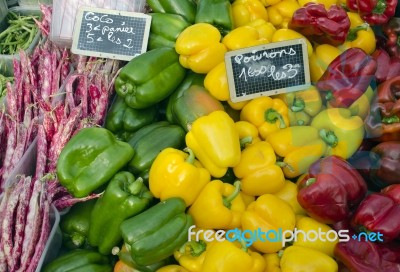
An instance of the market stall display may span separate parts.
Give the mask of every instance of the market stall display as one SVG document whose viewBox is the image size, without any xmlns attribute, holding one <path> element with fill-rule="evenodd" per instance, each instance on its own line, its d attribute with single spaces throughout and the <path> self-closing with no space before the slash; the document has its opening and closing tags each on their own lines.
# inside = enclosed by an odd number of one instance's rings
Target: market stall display
<svg viewBox="0 0 400 272">
<path fill-rule="evenodd" d="M 372 2 L 347 0 L 334 1 L 280 0 L 198 0 L 98 1 L 57 1 L 38 3 L 36 11 L 21 4 L 0 15 L 0 126 L 0 271 L 31 271 L 198 272 L 227 271 L 260 272 L 281 271 L 400 272 L 400 110 L 399 103 L 400 69 L 399 20 L 395 16 L 397 0 Z M 132 25 L 117 26 L 110 23 L 133 11 L 145 15 L 151 22 L 146 51 L 127 60 L 117 54 L 100 57 L 85 52 L 102 49 L 124 39 L 135 39 Z M 73 38 L 90 39 L 72 32 L 85 29 L 73 24 L 90 24 L 102 19 L 102 25 L 105 47 L 74 52 Z M 83 11 L 94 15 L 89 22 L 75 17 Z"/>
</svg>

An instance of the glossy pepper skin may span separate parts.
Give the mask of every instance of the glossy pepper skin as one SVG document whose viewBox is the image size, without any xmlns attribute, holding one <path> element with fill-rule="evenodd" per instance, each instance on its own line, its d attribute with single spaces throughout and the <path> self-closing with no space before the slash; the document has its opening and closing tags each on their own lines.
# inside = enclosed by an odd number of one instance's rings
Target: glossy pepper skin
<svg viewBox="0 0 400 272">
<path fill-rule="evenodd" d="M 220 101 L 219 101 L 208 92 L 204 87 L 196 85 L 192 85 L 178 98 L 174 100 L 170 99 L 170 107 L 171 113 L 176 121 L 176 123 L 183 127 L 186 132 L 190 130 L 193 122 L 199 118 L 207 115 L 215 111 L 219 111 L 224 110 L 224 108 Z"/>
<path fill-rule="evenodd" d="M 226 70 L 225 61 L 222 61 L 209 71 L 206 75 L 204 81 L 204 86 L 209 93 L 216 99 L 220 101 L 228 101 L 230 98 L 230 94 L 228 84 L 227 72 Z"/>
<path fill-rule="evenodd" d="M 308 89 L 299 91 L 286 93 L 278 95 L 277 97 L 283 100 L 287 104 L 289 111 L 289 126 L 295 126 L 308 125 L 311 123 L 311 119 L 318 113 L 321 111 L 322 106 L 322 102 L 321 97 L 318 91 L 315 87 L 311 85 Z"/>
<path fill-rule="evenodd" d="M 378 141 L 383 141 L 400 140 L 400 96 L 398 91 L 400 84 L 400 76 L 396 76 L 378 85 L 377 94 L 372 103 L 370 113 L 367 117 L 365 123 L 366 132 L 369 138 L 373 138 Z"/>
<path fill-rule="evenodd" d="M 246 194 L 253 196 L 259 196 L 268 193 L 273 194 L 282 188 L 285 182 L 285 178 L 282 170 L 276 163 L 276 157 L 272 147 L 267 141 L 260 141 L 245 147 L 242 151 L 240 161 L 233 169 L 235 176 L 241 180 L 241 190 Z"/>
<path fill-rule="evenodd" d="M 96 251 L 87 249 L 75 249 L 68 252 L 60 256 L 53 260 L 49 263 L 43 268 L 42 272 L 55 272 L 78 271 L 82 271 L 93 272 L 97 271 L 108 272 L 112 272 L 113 270 L 111 263 L 108 257 L 103 255 Z"/>
<path fill-rule="evenodd" d="M 398 170 L 400 166 L 400 141 L 388 141 L 379 143 L 371 149 L 370 157 L 371 165 L 369 172 L 369 178 L 373 184 L 379 188 L 383 188 L 390 185 L 400 183 L 400 175 Z"/>
<path fill-rule="evenodd" d="M 149 0 L 145 2 L 149 5 L 150 9 L 151 7 L 152 12 L 163 13 L 175 14 L 179 15 L 183 17 L 190 23 L 194 23 L 195 19 L 197 6 L 195 1 L 191 0 Z"/>
<path fill-rule="evenodd" d="M 282 0 L 272 5 L 266 7 L 268 15 L 268 21 L 272 23 L 276 28 L 283 29 L 287 29 L 292 18 L 294 14 L 300 7 L 298 1 L 288 0 Z"/>
<path fill-rule="evenodd" d="M 292 126 L 280 130 L 271 134 L 267 137 L 266 141 L 271 144 L 276 154 L 282 158 L 283 158 L 281 165 L 286 178 L 294 178 L 306 173 L 311 165 L 325 154 L 326 150 L 326 145 L 320 137 L 318 131 L 315 127 L 307 126 Z"/>
<path fill-rule="evenodd" d="M 181 126 L 171 124 L 166 121 L 159 121 L 143 127 L 133 134 L 128 140 L 129 145 L 135 150 L 135 153 L 129 162 L 128 167 L 132 173 L 139 174 L 149 170 L 153 162 L 160 151 L 167 147 L 182 148 L 184 143 L 185 132 Z"/>
<path fill-rule="evenodd" d="M 347 242 L 338 243 L 335 249 L 335 257 L 337 261 L 345 266 L 348 270 L 352 271 L 375 272 L 387 272 L 391 271 L 395 272 L 400 270 L 400 246 L 397 244 L 386 244 L 362 240 L 351 239 Z"/>
<path fill-rule="evenodd" d="M 277 252 L 283 248 L 281 239 L 273 239 L 278 237 L 278 230 L 282 229 L 282 232 L 295 229 L 295 215 L 292 208 L 288 203 L 276 196 L 271 194 L 265 194 L 260 196 L 253 202 L 249 204 L 246 210 L 242 215 L 241 221 L 242 225 L 242 229 L 254 232 L 260 230 L 266 234 L 262 235 L 272 239 L 267 239 L 264 237 L 253 242 L 252 246 L 258 251 L 264 253 L 273 253 Z"/>
<path fill-rule="evenodd" d="M 268 14 L 264 5 L 258 0 L 235 0 L 232 4 L 232 12 L 233 20 L 235 28 L 242 26 L 257 20 L 257 19 L 261 19 L 267 21 L 268 21 Z"/>
<path fill-rule="evenodd" d="M 62 243 L 64 247 L 69 249 L 86 248 L 90 248 L 90 245 L 88 241 L 88 237 L 90 225 L 90 215 L 92 211 L 96 201 L 95 199 L 91 200 L 74 204 L 66 214 L 61 217 L 60 222 L 60 229 L 62 233 L 63 240 Z"/>
<path fill-rule="evenodd" d="M 390 18 L 394 16 L 398 0 L 383 0 L 371 1 L 351 0 L 347 0 L 346 3 L 348 8 L 359 13 L 364 20 L 371 25 L 382 25 L 388 22 Z"/>
<path fill-rule="evenodd" d="M 299 246 L 294 245 L 286 248 L 283 252 L 280 262 L 280 266 L 282 271 L 300 272 L 302 271 L 315 272 L 323 271 L 330 272 L 334 272 L 338 271 L 338 266 L 335 260 L 331 257 L 319 251 L 310 248 Z"/>
<path fill-rule="evenodd" d="M 307 50 L 308 56 L 312 56 L 311 55 L 313 51 L 313 46 L 311 43 L 305 36 L 298 32 L 294 30 L 287 28 L 283 28 L 281 29 L 277 29 L 273 34 L 271 40 L 271 42 L 276 42 L 289 40 L 294 39 L 298 39 L 300 38 L 305 39 L 307 46 Z"/>
<path fill-rule="evenodd" d="M 173 255 L 174 251 L 184 244 L 187 239 L 187 235 L 189 227 L 194 224 L 191 216 L 185 213 L 186 205 L 184 200 L 180 198 L 170 198 L 156 204 L 139 214 L 126 220 L 121 224 L 120 228 L 124 242 L 125 243 L 134 263 L 141 266 L 145 266 L 162 260 Z"/>
<path fill-rule="evenodd" d="M 126 171 L 120 171 L 110 181 L 102 196 L 96 202 L 90 216 L 90 226 L 88 238 L 91 245 L 98 247 L 98 251 L 105 255 L 110 254 L 113 247 L 117 246 L 122 240 L 122 238 L 119 227 L 124 220 L 133 216 L 141 212 L 147 208 L 153 198 L 147 187 L 143 183 L 141 178 L 135 179 L 134 175 Z"/>
<path fill-rule="evenodd" d="M 297 197 L 297 185 L 293 182 L 289 180 L 285 180 L 285 184 L 284 185 L 278 192 L 274 193 L 274 195 L 287 202 L 292 208 L 296 216 L 299 215 L 306 215 L 306 212 L 301 206 L 298 202 Z"/>
<path fill-rule="evenodd" d="M 328 156 L 317 161 L 311 165 L 308 172 L 298 183 L 298 194 L 297 198 L 300 204 L 307 212 L 311 217 L 323 223 L 330 224 L 347 219 L 351 216 L 351 213 L 364 198 L 367 191 L 367 186 L 364 180 L 358 172 L 345 160 L 337 156 Z"/>
<path fill-rule="evenodd" d="M 109 130 L 120 139 L 124 141 L 134 132 L 144 126 L 156 121 L 158 117 L 158 113 L 157 106 L 153 106 L 143 109 L 134 109 L 130 107 L 125 103 L 123 98 L 119 96 L 116 96 L 115 99 L 107 113 L 105 124 L 105 128 Z"/>
<path fill-rule="evenodd" d="M 137 109 L 143 109 L 154 105 L 169 96 L 180 83 L 183 79 L 185 75 L 185 70 L 179 62 L 179 57 L 174 48 L 166 47 L 161 47 L 146 52 L 132 59 L 122 68 L 115 81 L 115 89 L 118 95 L 124 98 L 125 103 L 130 107 Z"/>
<path fill-rule="evenodd" d="M 288 127 L 289 123 L 288 108 L 284 101 L 278 98 L 274 98 L 263 96 L 254 99 L 247 103 L 243 108 L 240 113 L 240 120 L 247 121 L 255 125 L 258 129 L 260 135 L 262 139 L 266 139 L 270 134 L 281 129 Z"/>
<path fill-rule="evenodd" d="M 380 193 L 373 193 L 365 197 L 365 198 L 360 204 L 352 217 L 351 224 L 355 230 L 365 231 L 379 232 L 376 237 L 377 241 L 391 241 L 398 238 L 400 235 L 400 218 L 397 216 L 400 211 L 400 204 L 397 199 L 388 194 L 379 192 Z"/>
<path fill-rule="evenodd" d="M 320 44 L 330 44 L 334 46 L 337 46 L 344 43 L 350 27 L 350 21 L 346 13 L 345 9 L 337 5 L 333 5 L 326 10 L 323 4 L 310 2 L 295 11 L 289 23 L 289 28 L 297 31 Z"/>
<path fill-rule="evenodd" d="M 196 15 L 195 19 L 195 23 L 207 23 L 212 25 L 220 31 L 221 35 L 225 35 L 231 31 L 234 27 L 233 17 L 231 4 L 229 0 L 198 0 Z"/>
<path fill-rule="evenodd" d="M 391 56 L 385 49 L 379 47 L 370 55 L 376 60 L 377 64 L 377 69 L 375 74 L 376 82 L 379 84 L 385 81 L 395 77 L 400 74 L 400 56 L 396 57 Z"/>
<path fill-rule="evenodd" d="M 349 48 L 343 52 L 331 62 L 324 73 L 316 84 L 317 89 L 321 92 L 322 97 L 330 104 L 334 107 L 340 107 L 347 108 L 365 92 L 373 78 L 377 68 L 377 63 L 372 57 L 359 48 Z"/>
<path fill-rule="evenodd" d="M 177 14 L 163 13 L 148 13 L 151 17 L 151 24 L 148 43 L 148 49 L 151 50 L 162 47 L 169 47 L 174 48 L 176 40 L 180 33 L 187 27 L 191 25 L 183 16 Z"/>
<path fill-rule="evenodd" d="M 225 45 L 221 43 L 221 35 L 217 28 L 211 24 L 207 23 L 197 23 L 188 27 L 183 31 L 181 33 L 176 40 L 175 49 L 179 56 L 179 63 L 184 67 L 192 70 L 193 72 L 203 74 L 207 73 L 218 64 L 224 60 L 224 54 L 228 51 Z"/>
<path fill-rule="evenodd" d="M 382 25 L 382 30 L 384 38 L 383 48 L 388 52 L 391 57 L 400 57 L 399 35 L 400 33 L 400 24 L 397 18 L 392 18 L 389 22 Z"/>
<path fill-rule="evenodd" d="M 309 57 L 310 74 L 311 80 L 314 84 L 319 80 L 326 70 L 331 62 L 338 56 L 341 54 L 341 51 L 335 46 L 328 44 L 319 44 L 321 45 L 316 45 L 313 49 L 312 53 Z"/>
<path fill-rule="evenodd" d="M 240 222 L 241 216 L 245 208 L 245 204 L 240 193 L 240 182 L 236 182 L 234 185 L 217 180 L 213 180 L 205 186 L 187 212 L 192 216 L 197 227 L 207 229 L 232 229 L 240 227 Z"/>
<path fill-rule="evenodd" d="M 245 25 L 236 28 L 223 37 L 222 41 L 228 49 L 230 51 L 263 44 L 267 44 L 271 41 L 267 37 L 263 36 L 263 33 L 260 33 L 257 28 L 249 25 Z"/>
<path fill-rule="evenodd" d="M 224 241 L 213 243 L 209 248 L 205 257 L 201 272 L 219 272 L 242 271 L 263 272 L 265 268 L 265 261 L 261 254 L 257 252 L 243 249 L 235 244 L 227 240 Z"/>
<path fill-rule="evenodd" d="M 207 115 L 200 117 L 192 123 L 191 130 L 186 134 L 185 139 L 187 147 L 193 151 L 196 157 L 200 162 L 210 173 L 212 177 L 218 178 L 223 176 L 229 167 L 233 167 L 239 163 L 241 151 L 238 133 L 235 128 L 233 119 L 224 111 L 215 111 Z"/>
<path fill-rule="evenodd" d="M 347 15 L 350 21 L 350 28 L 346 37 L 346 40 L 340 47 L 341 50 L 345 50 L 349 48 L 356 47 L 360 48 L 368 54 L 372 54 L 376 48 L 376 39 L 375 34 L 372 28 L 362 19 L 358 13 L 354 12 L 347 12 Z"/>
<path fill-rule="evenodd" d="M 346 159 L 354 154 L 362 142 L 364 135 L 364 122 L 362 118 L 358 116 L 352 116 L 350 109 L 340 108 L 329 108 L 322 111 L 315 116 L 311 122 L 311 126 L 317 128 L 321 139 L 326 143 L 326 149 L 325 156 L 336 155 Z"/>
<path fill-rule="evenodd" d="M 194 202 L 198 195 L 211 178 L 210 173 L 195 159 L 194 154 L 190 149 L 186 149 L 185 152 L 172 148 L 164 148 L 157 156 L 150 169 L 149 176 L 149 186 L 151 193 L 162 201 L 171 197 L 179 197 L 185 200 L 186 205 L 189 206 Z"/>
<path fill-rule="evenodd" d="M 75 197 L 84 197 L 100 187 L 110 180 L 115 174 L 131 160 L 135 152 L 129 144 L 118 140 L 111 132 L 104 128 L 96 127 L 84 128 L 74 135 L 61 151 L 57 164 L 57 176 L 61 185 L 62 185 Z"/>
</svg>

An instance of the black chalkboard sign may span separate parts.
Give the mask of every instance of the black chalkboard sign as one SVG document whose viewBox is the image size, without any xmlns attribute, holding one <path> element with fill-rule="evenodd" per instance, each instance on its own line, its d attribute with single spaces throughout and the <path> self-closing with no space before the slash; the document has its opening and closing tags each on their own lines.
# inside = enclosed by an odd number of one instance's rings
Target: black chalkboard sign
<svg viewBox="0 0 400 272">
<path fill-rule="evenodd" d="M 305 39 L 296 39 L 285 41 L 266 44 L 227 52 L 225 55 L 225 63 L 227 71 L 228 83 L 230 94 L 230 99 L 234 102 L 238 102 L 252 99 L 261 96 L 267 96 L 304 89 L 310 86 L 309 63 L 308 64 L 307 45 Z"/>
<path fill-rule="evenodd" d="M 76 54 L 91 56 L 108 58 L 129 61 L 134 57 L 143 53 L 146 51 L 150 28 L 151 16 L 141 13 L 112 10 L 89 7 L 81 7 L 77 14 L 71 51 Z"/>
</svg>

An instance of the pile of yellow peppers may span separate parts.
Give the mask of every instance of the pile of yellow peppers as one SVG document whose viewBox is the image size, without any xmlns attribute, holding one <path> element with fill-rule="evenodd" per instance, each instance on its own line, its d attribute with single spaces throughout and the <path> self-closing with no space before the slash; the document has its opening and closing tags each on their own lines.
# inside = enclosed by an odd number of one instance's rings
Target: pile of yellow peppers
<svg viewBox="0 0 400 272">
<path fill-rule="evenodd" d="M 352 28 L 358 30 L 352 39 L 337 47 L 327 44 L 317 44 L 308 40 L 301 34 L 288 28 L 293 13 L 310 0 L 234 0 L 231 7 L 235 28 L 223 37 L 214 25 L 206 23 L 196 23 L 186 28 L 176 40 L 175 48 L 182 66 L 196 73 L 205 74 L 204 86 L 211 95 L 228 107 L 232 111 L 216 110 L 195 120 L 185 137 L 186 147 L 183 151 L 171 148 L 162 150 L 153 163 L 149 175 L 149 187 L 154 196 L 162 200 L 172 197 L 180 197 L 185 200 L 188 213 L 192 216 L 196 226 L 192 233 L 200 233 L 196 239 L 189 241 L 174 253 L 177 264 L 161 267 L 158 272 L 184 271 L 195 272 L 223 272 L 242 271 L 255 272 L 287 271 L 329 272 L 338 271 L 338 266 L 332 254 L 337 240 L 329 241 L 316 237 L 315 241 L 305 241 L 301 235 L 284 246 L 279 242 L 256 240 L 249 246 L 239 241 L 217 241 L 222 230 L 227 231 L 236 229 L 248 232 L 246 237 L 251 238 L 251 233 L 260 230 L 264 232 L 281 229 L 284 233 L 295 229 L 307 232 L 311 230 L 328 232 L 332 228 L 307 216 L 297 201 L 297 179 L 307 172 L 312 163 L 324 156 L 337 155 L 345 159 L 353 155 L 360 145 L 364 136 L 364 119 L 368 113 L 373 91 L 371 87 L 349 108 L 335 108 L 324 104 L 319 92 L 313 85 L 305 90 L 267 97 L 263 96 L 234 104 L 230 99 L 224 56 L 226 52 L 252 46 L 304 37 L 307 42 L 311 81 L 316 82 L 324 72 L 331 61 L 348 48 L 359 47 L 370 55 L 375 49 L 375 34 L 357 13 L 348 12 Z M 328 7 L 341 2 L 333 0 L 312 0 Z M 205 236 L 217 238 L 209 242 Z M 228 177 L 234 177 L 228 182 L 224 181 Z"/>
</svg>

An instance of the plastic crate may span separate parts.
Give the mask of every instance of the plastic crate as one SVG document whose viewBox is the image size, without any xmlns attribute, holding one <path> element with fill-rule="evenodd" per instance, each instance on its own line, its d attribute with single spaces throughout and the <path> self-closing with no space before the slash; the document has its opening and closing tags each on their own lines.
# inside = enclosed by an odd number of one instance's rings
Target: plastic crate
<svg viewBox="0 0 400 272">
<path fill-rule="evenodd" d="M 13 76 L 13 62 L 14 58 L 19 59 L 19 55 L 18 53 L 13 55 L 8 55 L 0 54 L 0 73 L 1 73 L 6 76 Z M 26 8 L 18 7 L 19 6 L 11 8 L 8 10 L 11 11 L 17 14 L 22 15 L 33 15 L 42 16 L 42 15 L 41 11 L 37 8 Z M 41 35 L 41 31 L 38 31 L 31 44 L 25 51 L 27 55 L 31 54 L 38 43 L 40 39 Z M 2 22 L 0 24 L 0 31 L 3 31 L 7 26 L 6 18 L 3 18 Z"/>
</svg>

